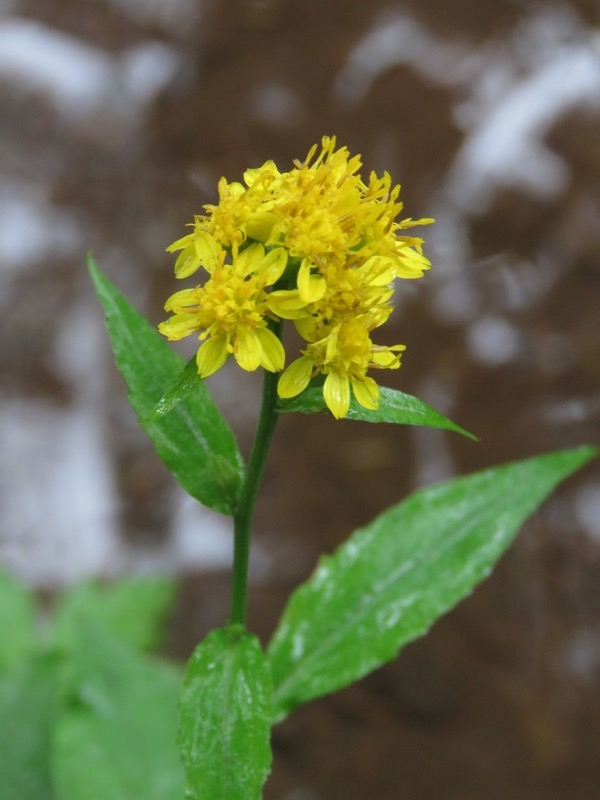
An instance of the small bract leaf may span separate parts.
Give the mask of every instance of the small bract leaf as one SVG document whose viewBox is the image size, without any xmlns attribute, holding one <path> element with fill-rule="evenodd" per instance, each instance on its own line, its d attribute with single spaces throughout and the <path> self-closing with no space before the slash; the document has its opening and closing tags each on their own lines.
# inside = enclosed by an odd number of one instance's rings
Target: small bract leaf
<svg viewBox="0 0 600 800">
<path fill-rule="evenodd" d="M 269 740 L 272 715 L 270 671 L 258 640 L 237 625 L 211 632 L 195 651 L 187 667 L 180 703 L 179 742 L 187 775 L 186 797 L 192 800 L 259 800 L 262 787 L 270 769 L 271 755 Z"/>
<path fill-rule="evenodd" d="M 417 398 L 397 390 L 381 386 L 379 407 L 375 410 L 365 408 L 352 398 L 349 410 L 345 419 L 357 420 L 375 423 L 389 423 L 420 426 L 445 429 L 459 433 L 475 441 L 475 436 L 445 417 L 430 406 Z M 279 401 L 278 410 L 283 413 L 290 412 L 315 413 L 326 412 L 327 408 L 321 387 L 311 386 L 296 397 Z"/>
<path fill-rule="evenodd" d="M 274 706 L 277 719 L 286 715 L 291 709 L 311 699 L 348 685 L 394 657 L 403 645 L 426 632 L 432 624 L 472 590 L 486 576 L 513 539 L 521 525 L 559 482 L 592 458 L 598 451 L 584 446 L 494 468 L 419 491 L 388 510 L 355 534 L 331 556 L 323 558 L 313 576 L 293 594 L 267 651 L 274 679 Z"/>
<path fill-rule="evenodd" d="M 169 414 L 156 419 L 149 418 L 157 404 L 182 373 L 183 361 L 140 313 L 136 311 L 102 273 L 90 257 L 88 263 L 97 294 L 106 314 L 106 322 L 116 363 L 129 389 L 129 400 L 137 415 L 141 425 L 155 446 L 157 453 L 184 489 L 203 504 L 222 513 L 233 514 L 243 473 L 243 462 L 233 433 L 221 415 L 202 381 L 195 381 Z"/>
<path fill-rule="evenodd" d="M 196 362 L 195 356 L 188 361 L 171 386 L 161 398 L 146 421 L 152 422 L 167 414 L 179 404 L 194 388 L 196 384 L 201 381 Z"/>
</svg>

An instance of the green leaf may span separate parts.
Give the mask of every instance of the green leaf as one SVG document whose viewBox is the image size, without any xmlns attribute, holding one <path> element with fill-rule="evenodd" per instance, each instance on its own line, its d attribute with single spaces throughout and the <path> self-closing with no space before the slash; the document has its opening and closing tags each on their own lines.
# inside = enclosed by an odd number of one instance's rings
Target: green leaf
<svg viewBox="0 0 600 800">
<path fill-rule="evenodd" d="M 40 654 L 26 659 L 7 677 L 0 680 L 0 800 L 57 800 L 53 789 L 50 762 L 51 734 L 58 710 L 59 699 L 57 674 L 59 663 L 52 655 Z"/>
<path fill-rule="evenodd" d="M 77 636 L 82 622 L 89 619 L 99 622 L 114 635 L 137 649 L 150 650 L 160 646 L 163 637 L 165 617 L 174 602 L 175 586 L 173 581 L 163 578 L 148 579 L 129 579 L 106 585 L 87 583 L 81 584 L 63 593 L 58 602 L 55 615 L 55 641 L 59 646 L 70 647 Z"/>
<path fill-rule="evenodd" d="M 184 489 L 203 504 L 222 513 L 231 514 L 235 506 L 244 468 L 233 432 L 222 417 L 202 381 L 197 381 L 192 389 L 169 414 L 156 420 L 150 418 L 157 404 L 181 373 L 183 365 L 181 357 L 172 351 L 163 338 L 108 280 L 90 256 L 88 264 L 98 297 L 106 315 L 106 322 L 116 363 L 129 388 L 129 400 L 137 415 L 141 425 L 153 443 L 158 454 Z"/>
<path fill-rule="evenodd" d="M 194 355 L 185 365 L 170 388 L 163 395 L 148 418 L 148 421 L 154 421 L 165 415 L 175 408 L 194 388 L 201 380 Z"/>
<path fill-rule="evenodd" d="M 211 632 L 196 649 L 187 667 L 180 704 L 179 741 L 187 774 L 187 797 L 191 800 L 260 800 L 262 786 L 270 770 L 271 755 L 269 741 L 272 713 L 270 672 L 258 640 L 237 625 Z"/>
<path fill-rule="evenodd" d="M 386 511 L 363 529 L 358 531 L 330 557 L 323 558 L 312 577 L 292 595 L 268 650 L 274 681 L 274 706 L 277 719 L 311 699 L 346 686 L 394 657 L 403 645 L 426 632 L 430 626 L 485 578 L 524 522 L 559 482 L 592 458 L 598 451 L 584 446 L 490 469 L 419 491 Z"/>
<path fill-rule="evenodd" d="M 475 436 L 453 422 L 419 399 L 405 393 L 385 387 L 380 387 L 380 407 L 376 410 L 369 410 L 360 405 L 353 397 L 347 417 L 347 419 L 377 423 L 381 422 L 446 429 L 459 433 L 475 441 Z M 282 412 L 294 412 L 311 413 L 328 412 L 321 387 L 310 387 L 296 397 L 279 401 L 278 410 Z"/>
<path fill-rule="evenodd" d="M 11 669 L 17 664 L 32 650 L 34 642 L 35 604 L 32 593 L 25 588 L 21 582 L 6 572 L 0 570 L 0 674 Z"/>
<path fill-rule="evenodd" d="M 141 655 L 110 634 L 100 624 L 90 622 L 80 627 L 78 646 L 71 651 L 71 674 L 65 708 L 56 725 L 54 736 L 53 765 L 60 800 L 181 800 L 184 788 L 184 777 L 176 746 L 176 709 L 180 680 L 179 671 L 172 665 Z"/>
</svg>

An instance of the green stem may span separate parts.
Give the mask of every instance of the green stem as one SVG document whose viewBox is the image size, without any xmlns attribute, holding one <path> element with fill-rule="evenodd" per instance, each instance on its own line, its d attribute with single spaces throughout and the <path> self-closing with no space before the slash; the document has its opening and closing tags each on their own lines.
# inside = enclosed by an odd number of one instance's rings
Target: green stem
<svg viewBox="0 0 600 800">
<path fill-rule="evenodd" d="M 240 498 L 234 516 L 234 557 L 233 566 L 230 622 L 245 625 L 247 608 L 248 572 L 253 513 L 278 415 L 276 410 L 278 374 L 264 370 L 262 402 L 257 428 L 240 494 Z"/>
</svg>

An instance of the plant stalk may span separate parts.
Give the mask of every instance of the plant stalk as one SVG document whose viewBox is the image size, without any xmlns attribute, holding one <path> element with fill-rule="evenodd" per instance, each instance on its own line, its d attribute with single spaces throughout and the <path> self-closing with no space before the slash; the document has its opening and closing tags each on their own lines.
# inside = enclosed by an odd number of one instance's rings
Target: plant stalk
<svg viewBox="0 0 600 800">
<path fill-rule="evenodd" d="M 247 613 L 248 574 L 253 513 L 278 415 L 276 408 L 278 374 L 264 370 L 262 401 L 257 427 L 243 483 L 241 488 L 239 501 L 234 516 L 234 552 L 232 582 L 230 623 L 237 623 L 245 626 Z M 280 325 L 274 332 L 280 336 Z"/>
</svg>

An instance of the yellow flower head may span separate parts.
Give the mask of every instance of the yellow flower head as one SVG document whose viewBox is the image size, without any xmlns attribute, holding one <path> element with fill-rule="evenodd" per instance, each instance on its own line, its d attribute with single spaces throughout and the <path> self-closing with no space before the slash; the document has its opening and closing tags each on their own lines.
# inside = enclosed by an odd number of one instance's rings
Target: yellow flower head
<svg viewBox="0 0 600 800">
<path fill-rule="evenodd" d="M 405 348 L 404 344 L 387 347 L 374 345 L 370 338 L 368 330 L 357 320 L 338 324 L 324 329 L 322 338 L 308 345 L 302 356 L 291 364 L 283 373 L 278 382 L 279 397 L 290 398 L 298 395 L 307 387 L 310 380 L 317 375 L 324 374 L 323 395 L 328 408 L 337 419 L 348 415 L 351 387 L 357 401 L 367 409 L 376 409 L 379 404 L 379 386 L 366 373 L 370 367 L 395 369 L 400 367 L 400 354 Z"/>
<path fill-rule="evenodd" d="M 284 370 L 284 347 L 271 329 L 273 321 L 291 319 L 308 346 L 280 377 L 278 389 L 281 398 L 297 396 L 315 376 L 324 376 L 323 391 L 326 404 L 337 418 L 347 415 L 351 394 L 365 407 L 377 408 L 380 392 L 374 380 L 366 375 L 369 368 L 399 368 L 402 345 L 387 347 L 373 345 L 371 333 L 386 322 L 391 312 L 395 279 L 419 278 L 431 265 L 423 252 L 423 239 L 406 234 L 408 228 L 431 223 L 433 219 L 397 219 L 403 207 L 399 185 L 392 185 L 391 175 L 371 173 L 366 183 L 360 175 L 361 158 L 336 145 L 336 137 L 323 137 L 321 145 L 312 147 L 304 161 L 295 161 L 291 170 L 281 173 L 272 160 L 243 174 L 243 184 L 220 179 L 218 204 L 204 206 L 204 214 L 196 216 L 190 232 L 166 249 L 177 254 L 175 276 L 183 279 L 202 269 L 209 275 L 203 284 L 175 293 L 164 307 L 173 315 L 158 327 L 169 339 L 178 339 L 195 332 L 202 343 L 196 358 L 202 378 L 216 372 L 231 354 L 244 370 L 263 368 L 275 372 Z"/>
<path fill-rule="evenodd" d="M 267 305 L 267 288 L 276 282 L 285 270 L 288 254 L 280 247 L 266 253 L 263 244 L 255 243 L 240 252 L 233 252 L 232 263 L 225 263 L 226 252 L 218 246 L 213 247 L 214 258 L 203 263 L 210 276 L 204 285 L 177 292 L 166 301 L 165 310 L 172 312 L 172 316 L 159 325 L 159 331 L 171 340 L 177 340 L 197 331 L 203 343 L 196 354 L 199 374 L 204 378 L 216 372 L 232 353 L 242 369 L 253 371 L 260 366 L 274 372 L 282 370 L 285 360 L 283 347 L 279 339 L 268 327 L 270 315 Z"/>
<path fill-rule="evenodd" d="M 335 256 L 319 259 L 319 272 L 311 272 L 311 265 L 308 259 L 303 259 L 297 274 L 297 288 L 289 290 L 276 290 L 269 295 L 268 306 L 280 318 L 295 320 L 304 338 L 311 339 L 305 333 L 307 324 L 310 328 L 334 321 L 347 321 L 368 315 L 372 321 L 371 329 L 385 323 L 392 310 L 393 282 L 395 275 L 387 259 L 377 256 L 363 258 L 353 255 L 344 259 Z"/>
<path fill-rule="evenodd" d="M 268 217 L 268 210 L 279 173 L 273 162 L 268 162 L 256 170 L 247 170 L 244 176 L 247 187 L 239 183 L 229 183 L 222 177 L 219 183 L 219 204 L 205 206 L 208 215 L 198 218 L 203 229 L 212 236 L 224 247 L 231 247 L 242 243 L 248 237 L 264 241 L 272 223 Z M 267 229 L 264 236 L 258 235 L 264 225 L 265 216 L 267 216 Z"/>
</svg>

